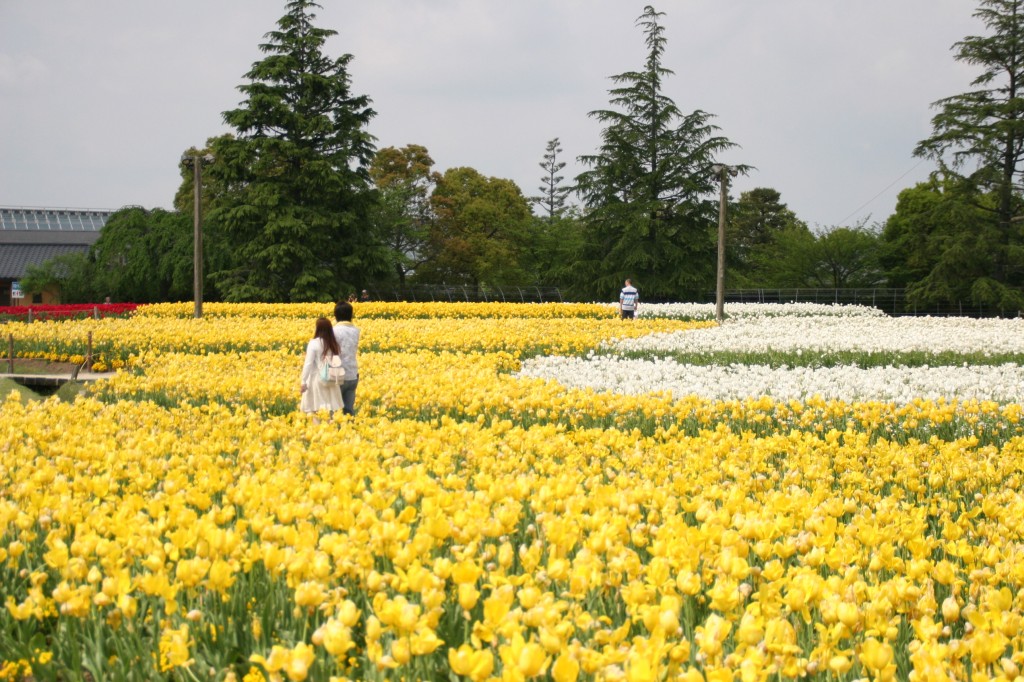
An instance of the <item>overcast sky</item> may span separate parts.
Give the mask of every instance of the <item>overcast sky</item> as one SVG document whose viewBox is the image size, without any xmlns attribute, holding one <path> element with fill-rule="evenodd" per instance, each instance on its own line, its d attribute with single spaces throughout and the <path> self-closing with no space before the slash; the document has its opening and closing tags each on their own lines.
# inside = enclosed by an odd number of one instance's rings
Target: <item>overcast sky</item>
<svg viewBox="0 0 1024 682">
<path fill-rule="evenodd" d="M 672 71 L 664 90 L 684 113 L 701 108 L 737 147 L 720 161 L 756 167 L 748 177 L 736 178 L 731 194 L 763 186 L 780 190 L 783 202 L 813 228 L 882 222 L 893 212 L 898 192 L 926 178 L 935 165 L 911 156 L 916 143 L 930 134 L 933 101 L 968 90 L 976 70 L 953 60 L 952 43 L 984 32 L 970 0 L 662 0 L 653 6 L 662 13 L 667 46 L 663 64 Z M 258 47 L 285 11 L 285 0 L 93 0 L 0 0 L 0 206 L 116 208 L 126 205 L 170 208 L 180 179 L 177 165 L 182 152 L 228 130 L 221 113 L 239 105 L 244 74 L 263 56 Z M 637 21 L 647 1 L 625 0 L 322 0 L 317 25 L 339 32 L 325 47 L 331 58 L 349 52 L 353 94 L 369 95 L 377 114 L 368 128 L 380 147 L 418 144 L 427 147 L 439 171 L 467 165 L 486 175 L 514 180 L 528 197 L 537 194 L 546 142 L 560 138 L 567 182 L 582 169 L 575 158 L 598 149 L 600 128 L 587 112 L 609 107 L 610 76 L 642 67 L 647 50 Z"/>
</svg>

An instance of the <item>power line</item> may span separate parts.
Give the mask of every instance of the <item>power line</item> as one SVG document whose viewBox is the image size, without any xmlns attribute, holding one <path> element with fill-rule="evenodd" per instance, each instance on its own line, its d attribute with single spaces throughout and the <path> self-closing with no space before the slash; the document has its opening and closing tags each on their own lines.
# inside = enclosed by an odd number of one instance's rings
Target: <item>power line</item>
<svg viewBox="0 0 1024 682">
<path fill-rule="evenodd" d="M 928 159 L 923 158 L 909 169 L 894 180 L 870 199 L 859 206 L 841 221 L 836 225 L 843 225 L 848 220 L 874 201 L 891 188 L 898 182 L 917 168 Z"/>
</svg>

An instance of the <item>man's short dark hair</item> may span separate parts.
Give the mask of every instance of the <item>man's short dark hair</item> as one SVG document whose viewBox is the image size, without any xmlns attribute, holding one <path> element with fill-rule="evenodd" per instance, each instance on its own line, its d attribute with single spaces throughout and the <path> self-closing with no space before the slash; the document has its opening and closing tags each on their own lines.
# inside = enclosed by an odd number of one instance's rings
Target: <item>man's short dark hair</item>
<svg viewBox="0 0 1024 682">
<path fill-rule="evenodd" d="M 334 313 L 337 322 L 347 321 L 350 322 L 353 318 L 353 308 L 351 304 L 346 301 L 341 301 L 336 304 Z"/>
</svg>

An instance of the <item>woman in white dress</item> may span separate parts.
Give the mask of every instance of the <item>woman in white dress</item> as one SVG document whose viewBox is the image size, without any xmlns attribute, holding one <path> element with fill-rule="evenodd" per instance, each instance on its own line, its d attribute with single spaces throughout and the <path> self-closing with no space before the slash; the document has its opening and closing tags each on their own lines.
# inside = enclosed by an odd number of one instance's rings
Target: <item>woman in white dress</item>
<svg viewBox="0 0 1024 682">
<path fill-rule="evenodd" d="M 301 411 L 309 413 L 325 410 L 332 412 L 342 408 L 341 386 L 336 382 L 324 383 L 319 376 L 320 367 L 329 360 L 332 355 L 340 355 L 340 349 L 331 324 L 327 318 L 321 317 L 316 320 L 315 335 L 308 343 L 300 380 L 300 390 L 301 394 L 300 407 Z"/>
</svg>

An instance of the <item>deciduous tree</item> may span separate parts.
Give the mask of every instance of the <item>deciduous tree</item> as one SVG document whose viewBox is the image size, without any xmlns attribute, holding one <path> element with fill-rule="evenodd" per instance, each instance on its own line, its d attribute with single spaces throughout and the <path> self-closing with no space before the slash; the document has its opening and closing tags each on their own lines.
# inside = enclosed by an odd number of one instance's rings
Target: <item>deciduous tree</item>
<svg viewBox="0 0 1024 682">
<path fill-rule="evenodd" d="M 814 234 L 801 223 L 796 223 L 782 229 L 759 253 L 757 258 L 763 279 L 762 286 L 786 288 L 859 288 L 879 286 L 885 282 L 885 275 L 879 261 L 880 251 L 880 238 L 877 232 L 863 225 L 852 227 L 836 227 L 820 234 Z"/>
<path fill-rule="evenodd" d="M 42 292 L 49 289 L 59 292 L 60 303 L 86 303 L 101 300 L 102 295 L 93 288 L 94 280 L 94 267 L 87 253 L 76 252 L 62 254 L 37 265 L 27 265 L 25 275 L 20 279 L 23 290 L 29 292 Z"/>
<path fill-rule="evenodd" d="M 90 251 L 94 274 L 93 287 L 95 291 L 122 301 L 151 302 L 189 300 L 192 296 L 194 252 L 193 247 L 193 224 L 190 216 L 179 212 L 171 212 L 160 209 L 146 210 L 140 207 L 130 207 L 118 211 L 111 215 Z"/>
<path fill-rule="evenodd" d="M 378 151 L 368 171 L 379 193 L 379 201 L 370 215 L 376 232 L 389 249 L 394 274 L 401 286 L 405 285 L 407 277 L 425 262 L 429 253 L 427 246 L 430 227 L 434 218 L 430 196 L 440 176 L 433 168 L 434 162 L 424 146 L 411 144 L 401 148 L 387 147 Z"/>
<path fill-rule="evenodd" d="M 460 167 L 447 170 L 438 180 L 431 198 L 431 204 L 436 217 L 431 227 L 429 239 L 429 257 L 417 272 L 417 282 L 461 284 L 477 288 L 486 285 L 498 285 L 521 282 L 525 274 L 520 259 L 523 247 L 532 239 L 531 230 L 533 219 L 528 203 L 518 186 L 510 180 L 484 176 L 472 168 Z"/>
</svg>

